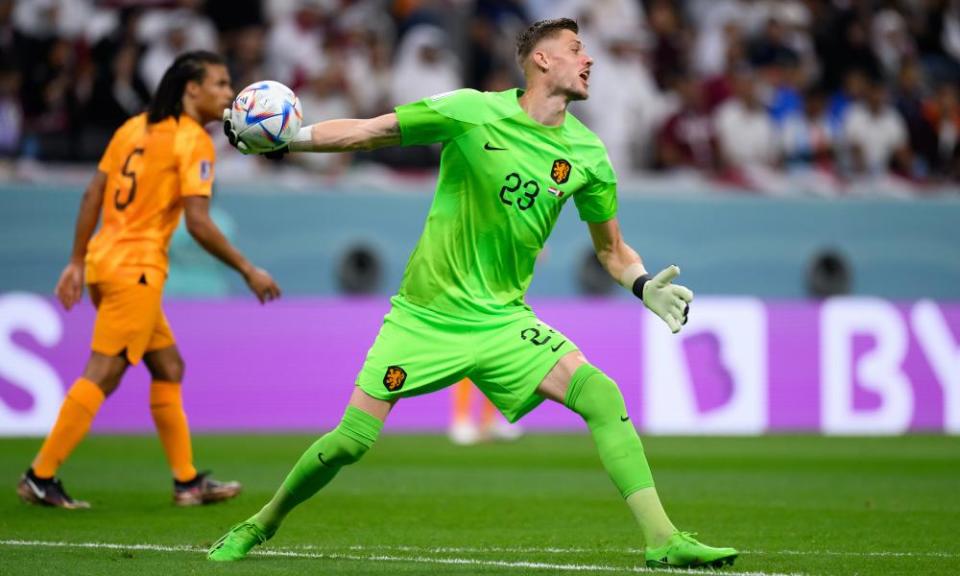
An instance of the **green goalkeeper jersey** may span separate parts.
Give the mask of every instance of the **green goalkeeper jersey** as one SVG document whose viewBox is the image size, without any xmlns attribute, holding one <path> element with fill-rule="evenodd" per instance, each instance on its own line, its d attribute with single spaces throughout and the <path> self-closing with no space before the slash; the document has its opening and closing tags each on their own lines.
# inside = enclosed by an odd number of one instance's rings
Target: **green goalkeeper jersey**
<svg viewBox="0 0 960 576">
<path fill-rule="evenodd" d="M 531 119 L 519 105 L 520 89 L 494 93 L 463 89 L 435 96 L 396 108 L 403 146 L 442 143 L 443 147 L 435 196 L 422 235 L 406 267 L 399 294 L 413 304 L 458 317 L 498 315 L 527 309 L 523 299 L 532 278 L 535 262 L 568 199 L 572 197 L 584 222 L 603 222 L 615 217 L 617 207 L 615 175 L 601 140 L 568 111 L 561 126 L 546 126 Z"/>
</svg>

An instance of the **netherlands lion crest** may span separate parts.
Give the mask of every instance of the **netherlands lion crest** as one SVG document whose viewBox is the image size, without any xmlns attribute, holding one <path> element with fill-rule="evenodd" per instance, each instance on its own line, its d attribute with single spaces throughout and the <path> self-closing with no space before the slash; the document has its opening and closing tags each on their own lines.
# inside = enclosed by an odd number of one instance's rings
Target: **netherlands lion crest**
<svg viewBox="0 0 960 576">
<path fill-rule="evenodd" d="M 571 169 L 570 163 L 564 159 L 558 159 L 554 161 L 551 171 L 551 178 L 558 184 L 562 184 L 568 181 Z"/>
<path fill-rule="evenodd" d="M 389 366 L 383 379 L 383 383 L 387 389 L 387 390 L 392 392 L 400 390 L 403 386 L 407 377 L 405 370 L 398 366 Z"/>
</svg>

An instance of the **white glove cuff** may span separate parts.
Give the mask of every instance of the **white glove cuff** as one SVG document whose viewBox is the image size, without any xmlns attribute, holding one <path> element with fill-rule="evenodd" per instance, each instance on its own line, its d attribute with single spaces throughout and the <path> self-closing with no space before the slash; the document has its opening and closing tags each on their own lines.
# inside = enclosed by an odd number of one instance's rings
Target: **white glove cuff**
<svg viewBox="0 0 960 576">
<path fill-rule="evenodd" d="M 289 142 L 289 150 L 292 152 L 307 152 L 312 151 L 313 146 L 311 125 L 300 128 L 295 137 Z"/>
</svg>

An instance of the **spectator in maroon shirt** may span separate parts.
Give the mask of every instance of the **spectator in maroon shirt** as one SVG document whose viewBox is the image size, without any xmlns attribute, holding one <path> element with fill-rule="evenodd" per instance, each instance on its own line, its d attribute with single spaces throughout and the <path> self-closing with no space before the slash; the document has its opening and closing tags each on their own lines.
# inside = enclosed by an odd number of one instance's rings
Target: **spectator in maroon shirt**
<svg viewBox="0 0 960 576">
<path fill-rule="evenodd" d="M 956 181 L 960 180 L 960 97 L 957 86 L 951 83 L 945 83 L 939 87 L 934 98 L 925 103 L 923 111 L 924 116 L 934 132 L 935 138 L 935 145 L 934 154 L 931 159 L 931 173 L 934 177 Z"/>
<path fill-rule="evenodd" d="M 658 135 L 657 164 L 659 168 L 669 170 L 683 168 L 693 168 L 712 173 L 717 167 L 716 137 L 712 119 L 707 110 L 699 82 L 688 76 L 680 76 L 673 82 L 674 88 L 681 100 L 681 105 L 678 111 L 668 118 Z"/>
</svg>

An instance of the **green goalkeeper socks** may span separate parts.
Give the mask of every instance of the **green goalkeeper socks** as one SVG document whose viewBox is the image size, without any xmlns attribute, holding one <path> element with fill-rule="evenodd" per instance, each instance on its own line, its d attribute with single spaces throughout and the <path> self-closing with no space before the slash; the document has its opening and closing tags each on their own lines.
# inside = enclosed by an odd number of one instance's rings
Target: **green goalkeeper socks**
<svg viewBox="0 0 960 576">
<path fill-rule="evenodd" d="M 306 450 L 286 478 L 272 500 L 251 519 L 264 528 L 269 537 L 274 533 L 288 513 L 298 505 L 308 499 L 330 482 L 342 467 L 357 462 L 376 441 L 384 422 L 354 406 L 348 406 L 342 420 L 336 428 L 318 440 Z"/>
<path fill-rule="evenodd" d="M 580 415 L 587 423 L 597 447 L 603 465 L 624 498 L 637 491 L 654 485 L 653 478 L 646 460 L 642 444 L 628 416 L 620 390 L 612 380 L 592 365 L 583 364 L 573 373 L 565 399 L 565 404 Z"/>
<path fill-rule="evenodd" d="M 598 369 L 589 364 L 583 364 L 573 373 L 564 403 L 583 418 L 589 427 L 604 467 L 639 522 L 648 546 L 659 545 L 675 531 L 661 506 L 654 487 L 654 483 L 641 441 L 629 419 L 621 392 L 615 383 Z"/>
</svg>

